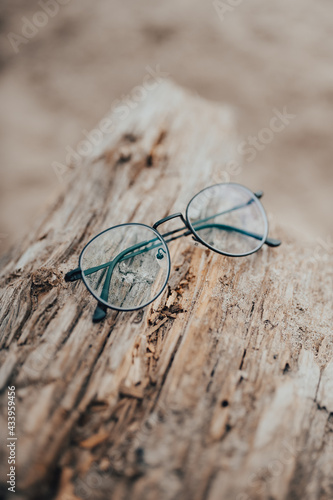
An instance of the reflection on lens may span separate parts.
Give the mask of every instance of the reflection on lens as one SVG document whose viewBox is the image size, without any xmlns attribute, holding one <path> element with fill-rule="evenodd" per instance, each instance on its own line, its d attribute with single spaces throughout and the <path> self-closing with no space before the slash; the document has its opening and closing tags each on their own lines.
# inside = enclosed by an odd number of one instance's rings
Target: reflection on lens
<svg viewBox="0 0 333 500">
<path fill-rule="evenodd" d="M 139 224 L 126 224 L 116 226 L 102 233 L 88 243 L 80 256 L 80 264 L 84 282 L 94 296 L 111 307 L 122 310 L 129 310 L 143 307 L 152 301 L 161 293 L 168 279 L 170 264 L 169 254 L 166 245 L 157 232 L 147 226 Z"/>
<path fill-rule="evenodd" d="M 219 184 L 203 190 L 192 199 L 187 208 L 187 218 L 190 225 L 199 238 L 213 249 L 228 255 L 241 256 L 254 252 L 262 246 L 267 236 L 268 228 L 267 219 L 263 208 L 257 197 L 248 189 L 240 185 L 232 183 L 228 184 Z"/>
</svg>

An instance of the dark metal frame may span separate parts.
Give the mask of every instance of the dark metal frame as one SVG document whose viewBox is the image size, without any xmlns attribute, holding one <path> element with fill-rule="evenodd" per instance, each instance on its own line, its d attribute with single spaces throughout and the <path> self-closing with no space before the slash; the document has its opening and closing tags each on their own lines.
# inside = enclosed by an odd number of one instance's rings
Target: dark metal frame
<svg viewBox="0 0 333 500">
<path fill-rule="evenodd" d="M 79 258 L 79 267 L 65 274 L 65 281 L 75 281 L 81 278 L 89 291 L 95 298 L 98 302 L 93 318 L 93 322 L 98 322 L 105 318 L 107 308 L 119 311 L 134 311 L 144 308 L 158 298 L 164 290 L 169 279 L 171 266 L 171 262 L 169 250 L 166 244 L 181 237 L 192 235 L 193 240 L 201 243 L 208 248 L 217 253 L 228 256 L 237 257 L 241 257 L 249 255 L 256 252 L 265 244 L 272 247 L 280 246 L 281 242 L 275 239 L 267 237 L 268 233 L 268 223 L 266 214 L 263 205 L 258 201 L 258 205 L 262 213 L 265 223 L 265 231 L 262 236 L 254 233 L 250 233 L 238 228 L 233 227 L 220 224 L 208 224 L 199 227 L 201 229 L 211 226 L 215 226 L 225 230 L 231 230 L 247 234 L 256 239 L 260 239 L 258 246 L 254 249 L 248 252 L 241 254 L 235 254 L 224 252 L 217 250 L 202 239 L 197 232 L 199 228 L 193 227 L 196 224 L 201 224 L 215 217 L 215 215 L 191 224 L 188 212 L 191 202 L 200 194 L 204 191 L 223 184 L 216 184 L 200 191 L 190 200 L 187 206 L 185 217 L 180 212 L 168 216 L 154 223 L 152 227 L 144 224 L 136 223 L 121 224 L 107 229 L 98 234 L 87 243 L 81 252 Z M 158 294 L 145 304 L 132 308 L 122 308 L 110 305 L 104 300 L 93 292 L 86 281 L 81 269 L 82 258 L 86 249 L 94 240 L 112 229 L 128 225 L 135 225 L 148 228 L 156 234 L 158 240 L 162 241 L 166 249 L 168 261 L 168 269 L 165 281 Z M 156 240 L 150 240 L 134 246 L 122 252 L 112 261 L 85 271 L 85 274 L 90 274 L 105 267 L 109 267 L 108 271 L 110 275 L 106 285 L 107 289 L 109 286 L 114 266 L 113 262 L 118 258 L 116 263 L 156 247 L 154 245 L 149 248 L 148 245 Z M 183 227 L 162 234 L 156 229 L 162 224 L 174 218 L 180 218 L 184 225 Z M 263 195 L 262 191 L 254 193 L 247 188 L 239 184 L 233 183 L 227 184 L 240 187 L 259 200 Z M 130 252 L 138 252 L 133 254 L 125 255 Z M 234 210 L 242 206 L 232 208 Z M 147 248 L 140 249 L 142 246 Z"/>
</svg>

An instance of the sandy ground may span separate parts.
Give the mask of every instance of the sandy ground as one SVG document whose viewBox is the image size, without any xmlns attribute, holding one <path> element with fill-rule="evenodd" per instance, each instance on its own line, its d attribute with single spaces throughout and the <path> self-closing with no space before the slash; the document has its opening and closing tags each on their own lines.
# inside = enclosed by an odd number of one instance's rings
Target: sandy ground
<svg viewBox="0 0 333 500">
<path fill-rule="evenodd" d="M 240 137 L 247 141 L 248 136 L 267 138 L 262 130 L 269 125 L 276 109 L 282 111 L 284 107 L 295 117 L 265 145 L 259 141 L 254 160 L 251 153 L 245 153 L 243 173 L 232 180 L 266 192 L 265 206 L 277 222 L 300 237 L 316 243 L 319 238 L 330 242 L 331 230 L 333 174 L 332 167 L 333 145 L 332 137 L 333 123 L 333 3 L 329 0 L 245 0 L 219 16 L 211 1 L 187 0 L 170 0 L 166 2 L 125 0 L 70 0 L 24 43 L 19 44 L 17 54 L 7 36 L 10 32 L 20 35 L 25 24 L 41 9 L 37 1 L 1 0 L 0 15 L 2 33 L 0 55 L 1 129 L 1 182 L 0 253 L 4 252 L 33 225 L 62 187 L 51 166 L 53 161 L 64 162 L 67 145 L 75 147 L 84 137 L 83 130 L 90 130 L 102 117 L 116 98 L 120 99 L 142 80 L 146 73 L 146 66 L 159 64 L 175 81 L 196 91 L 207 98 L 228 103 L 235 109 Z"/>
</svg>

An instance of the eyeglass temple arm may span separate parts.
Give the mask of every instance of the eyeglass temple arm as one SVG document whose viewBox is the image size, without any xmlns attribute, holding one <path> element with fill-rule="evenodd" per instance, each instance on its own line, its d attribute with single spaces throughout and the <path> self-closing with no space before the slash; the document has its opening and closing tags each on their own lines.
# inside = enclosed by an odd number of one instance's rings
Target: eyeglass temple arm
<svg viewBox="0 0 333 500">
<path fill-rule="evenodd" d="M 107 273 L 105 279 L 100 298 L 106 302 L 108 300 L 110 285 L 114 268 L 118 263 L 155 248 L 160 245 L 160 242 L 154 245 L 150 244 L 157 240 L 160 238 L 155 238 L 155 239 L 140 243 L 130 247 L 124 250 L 119 254 L 111 261 L 105 264 L 84 271 L 84 274 L 90 274 L 106 267 L 108 267 Z M 104 303 L 98 302 L 93 317 L 93 322 L 98 322 L 102 320 L 106 316 L 106 312 L 107 308 Z M 146 246 L 147 247 L 140 250 L 142 246 Z"/>
<path fill-rule="evenodd" d="M 211 223 L 213 224 L 207 224 L 194 228 L 197 230 L 196 231 L 208 228 L 215 228 L 227 231 L 232 231 L 260 240 L 262 239 L 262 235 L 255 233 L 243 230 L 243 229 L 232 226 L 221 224 L 215 223 Z M 281 241 L 276 239 L 270 238 L 265 238 L 267 239 L 263 242 L 266 244 L 271 247 L 276 247 L 280 245 Z M 190 230 L 187 234 L 183 234 L 186 235 L 190 234 Z"/>
<path fill-rule="evenodd" d="M 104 282 L 102 290 L 100 297 L 103 301 L 107 302 L 109 294 L 110 285 L 114 268 L 118 263 L 122 261 L 133 257 L 144 252 L 152 249 L 159 245 L 159 244 L 147 247 L 148 248 L 139 250 L 140 247 L 150 245 L 150 243 L 157 240 L 159 238 L 155 238 L 155 239 L 137 244 L 126 249 L 119 253 L 113 260 L 108 263 L 90 269 L 84 272 L 86 274 L 90 274 L 106 267 L 108 267 L 107 273 Z M 93 317 L 93 322 L 98 322 L 102 320 L 106 316 L 106 312 L 107 308 L 105 304 L 98 301 Z"/>
</svg>

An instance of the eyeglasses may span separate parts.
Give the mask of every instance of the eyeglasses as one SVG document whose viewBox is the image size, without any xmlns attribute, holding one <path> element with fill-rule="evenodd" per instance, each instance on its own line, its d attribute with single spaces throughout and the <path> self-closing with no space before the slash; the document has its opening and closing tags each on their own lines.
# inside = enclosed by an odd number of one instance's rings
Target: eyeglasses
<svg viewBox="0 0 333 500">
<path fill-rule="evenodd" d="M 194 196 L 187 205 L 185 217 L 179 212 L 157 221 L 152 227 L 144 224 L 130 223 L 114 226 L 100 233 L 88 242 L 81 252 L 79 259 L 79 267 L 65 274 L 65 280 L 70 282 L 82 279 L 88 290 L 99 301 L 93 316 L 93 322 L 98 322 L 105 318 L 107 308 L 122 311 L 132 311 L 140 309 L 151 303 L 163 292 L 169 279 L 171 262 L 167 243 L 182 237 L 192 235 L 193 239 L 220 254 L 233 257 L 247 256 L 257 251 L 265 244 L 271 247 L 275 247 L 281 244 L 279 240 L 268 238 L 268 223 L 266 214 L 260 200 L 263 192 L 254 193 L 244 186 L 233 183 L 211 185 Z M 184 226 L 162 234 L 156 229 L 163 223 L 179 216 Z"/>
</svg>

